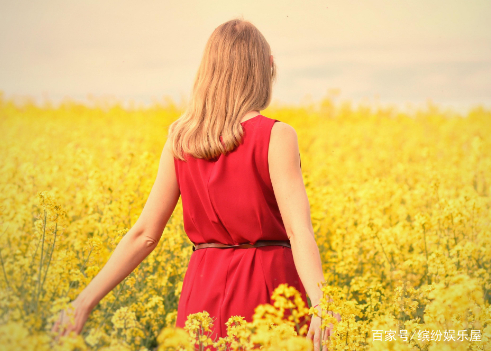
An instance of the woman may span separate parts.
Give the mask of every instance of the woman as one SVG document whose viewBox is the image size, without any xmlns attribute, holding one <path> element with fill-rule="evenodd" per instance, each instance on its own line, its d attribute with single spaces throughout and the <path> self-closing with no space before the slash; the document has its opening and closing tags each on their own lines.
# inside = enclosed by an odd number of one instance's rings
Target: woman
<svg viewBox="0 0 491 351">
<path fill-rule="evenodd" d="M 108 262 L 93 280 L 72 303 L 75 308 L 75 325 L 67 324 L 63 312 L 52 330 L 65 335 L 72 330 L 80 333 L 89 314 L 99 301 L 133 271 L 156 246 L 180 196 L 182 200 L 185 231 L 195 246 L 184 280 L 178 308 L 176 326 L 183 327 L 189 313 L 207 311 L 215 320 L 213 338 L 226 336 L 225 323 L 231 315 L 240 315 L 251 321 L 256 305 L 270 302 L 272 292 L 279 284 L 286 283 L 300 291 L 306 304 L 306 291 L 314 307 L 318 304 L 322 295 L 319 284 L 324 281 L 319 251 L 315 241 L 310 215 L 310 209 L 302 177 L 299 151 L 296 132 L 291 126 L 259 114 L 270 104 L 276 69 L 269 45 L 261 33 L 250 22 L 235 19 L 218 26 L 209 39 L 195 80 L 191 102 L 185 113 L 170 126 L 168 138 L 164 146 L 155 183 L 139 219 L 118 245 Z M 317 351 L 321 320 L 314 316 L 310 323 L 307 338 L 313 340 Z M 323 331 L 323 340 L 327 337 L 331 329 L 327 328 Z"/>
</svg>

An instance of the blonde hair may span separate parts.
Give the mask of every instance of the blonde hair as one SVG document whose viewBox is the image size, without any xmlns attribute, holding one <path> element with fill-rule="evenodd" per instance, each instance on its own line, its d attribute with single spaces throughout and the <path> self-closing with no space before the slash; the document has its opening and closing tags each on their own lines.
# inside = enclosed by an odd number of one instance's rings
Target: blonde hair
<svg viewBox="0 0 491 351">
<path fill-rule="evenodd" d="M 216 28 L 208 40 L 204 52 L 194 83 L 192 94 L 188 107 L 182 116 L 169 126 L 169 136 L 172 141 L 172 150 L 174 157 L 185 161 L 183 152 L 195 157 L 209 160 L 231 151 L 242 142 L 243 131 L 240 121 L 247 112 L 255 110 L 261 111 L 267 107 L 271 101 L 273 83 L 276 77 L 276 66 L 274 61 L 270 67 L 271 49 L 265 38 L 253 24 L 240 18 L 237 18 L 226 22 Z"/>
</svg>

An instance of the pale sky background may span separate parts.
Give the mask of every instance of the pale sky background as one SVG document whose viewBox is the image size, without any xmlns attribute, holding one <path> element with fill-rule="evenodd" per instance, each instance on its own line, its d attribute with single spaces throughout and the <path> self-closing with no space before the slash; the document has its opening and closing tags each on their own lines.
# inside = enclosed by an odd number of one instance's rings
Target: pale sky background
<svg viewBox="0 0 491 351">
<path fill-rule="evenodd" d="M 254 0 L 158 1 L 92 0 L 0 1 L 0 89 L 8 96 L 29 95 L 41 102 L 45 96 L 55 103 L 65 97 L 86 101 L 89 93 L 99 97 L 110 95 L 123 101 L 133 101 L 146 104 L 170 95 L 176 102 L 189 95 L 206 41 L 217 26 L 239 15 L 255 24 L 270 43 L 278 69 L 278 79 L 274 87 L 273 100 L 295 104 L 301 102 L 308 94 L 315 101 L 326 95 L 330 88 L 340 88 L 339 100 L 391 103 L 402 106 L 408 103 L 424 106 L 427 100 L 464 111 L 470 106 L 481 104 L 491 107 L 491 0 L 312 0 L 282 1 Z"/>
</svg>

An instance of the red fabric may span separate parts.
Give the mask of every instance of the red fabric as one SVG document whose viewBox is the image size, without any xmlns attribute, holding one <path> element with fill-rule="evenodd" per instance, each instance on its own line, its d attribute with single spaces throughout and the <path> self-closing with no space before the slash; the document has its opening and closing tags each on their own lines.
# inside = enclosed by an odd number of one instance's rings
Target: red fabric
<svg viewBox="0 0 491 351">
<path fill-rule="evenodd" d="M 235 150 L 212 161 L 187 157 L 187 162 L 175 159 L 175 167 L 182 198 L 184 228 L 190 240 L 195 244 L 215 242 L 225 244 L 254 243 L 258 240 L 289 240 L 286 232 L 274 194 L 268 168 L 268 151 L 271 129 L 276 120 L 260 115 L 241 123 L 244 130 L 243 141 Z M 254 310 L 259 304 L 272 303 L 271 298 L 274 289 L 280 284 L 285 283 L 296 288 L 301 294 L 307 307 L 306 293 L 296 270 L 290 248 L 279 246 L 268 246 L 257 248 L 242 249 L 230 248 L 225 249 L 215 248 L 200 249 L 193 252 L 184 280 L 178 307 L 176 326 L 183 328 L 188 314 L 206 311 L 215 319 L 212 339 L 226 336 L 226 323 L 230 316 L 241 315 L 248 321 L 252 321 Z"/>
</svg>

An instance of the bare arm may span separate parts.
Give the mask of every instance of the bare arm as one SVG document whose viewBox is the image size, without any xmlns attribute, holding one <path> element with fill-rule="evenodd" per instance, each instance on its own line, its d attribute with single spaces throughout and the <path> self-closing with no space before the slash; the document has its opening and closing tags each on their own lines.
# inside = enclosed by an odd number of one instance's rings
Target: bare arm
<svg viewBox="0 0 491 351">
<path fill-rule="evenodd" d="M 286 230 L 290 240 L 295 265 L 300 278 L 313 305 L 317 304 L 322 296 L 322 292 L 317 284 L 325 281 L 322 270 L 322 266 L 319 251 L 315 239 L 310 214 L 310 208 L 301 172 L 297 135 L 293 127 L 281 122 L 277 122 L 272 126 L 268 158 L 270 175 L 275 195 Z"/>
<path fill-rule="evenodd" d="M 80 294 L 77 298 L 88 310 L 92 310 L 99 302 L 105 296 L 134 270 L 157 246 L 166 225 L 176 205 L 180 195 L 174 167 L 174 161 L 170 149 L 170 143 L 169 138 L 164 146 L 160 160 L 158 174 L 147 201 L 138 220 L 118 244 L 115 250 L 108 261 L 98 274 Z"/>
</svg>

